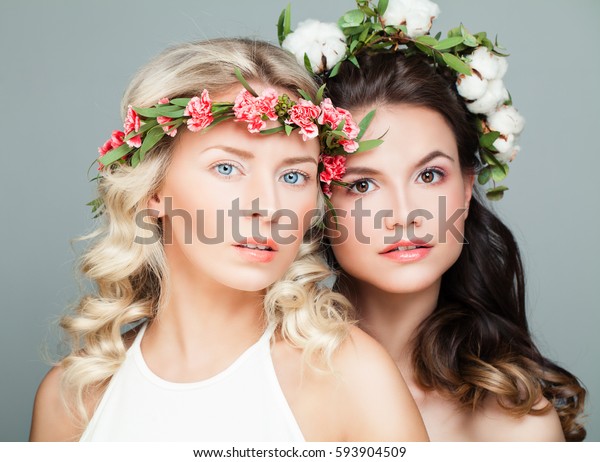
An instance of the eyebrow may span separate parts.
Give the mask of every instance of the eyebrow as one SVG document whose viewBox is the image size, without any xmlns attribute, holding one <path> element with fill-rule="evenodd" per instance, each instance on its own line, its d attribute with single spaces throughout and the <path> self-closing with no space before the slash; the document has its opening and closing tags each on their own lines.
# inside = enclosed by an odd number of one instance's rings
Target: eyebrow
<svg viewBox="0 0 600 462">
<path fill-rule="evenodd" d="M 355 167 L 347 167 L 345 174 L 348 175 L 354 174 L 366 176 L 375 176 L 381 173 L 381 171 L 376 169 L 371 168 L 362 166 Z M 428 154 L 418 161 L 414 168 L 420 168 L 434 159 L 438 157 L 442 157 L 447 159 L 454 163 L 455 161 L 452 157 L 440 151 L 435 150 Z"/>
<path fill-rule="evenodd" d="M 348 175 L 355 174 L 367 176 L 374 176 L 380 174 L 380 171 L 372 168 L 360 166 L 356 166 L 358 167 L 350 167 L 346 168 L 345 174 Z"/>
<path fill-rule="evenodd" d="M 455 162 L 455 160 L 450 156 L 440 151 L 436 150 L 437 151 L 433 151 L 422 158 L 415 166 L 415 168 L 417 168 L 421 167 L 438 157 L 442 157 L 447 159 L 451 161 L 451 162 Z"/>
<path fill-rule="evenodd" d="M 231 153 L 240 157 L 244 159 L 253 159 L 255 156 L 251 152 L 233 147 L 225 145 L 213 145 L 215 146 L 210 146 L 205 149 L 201 151 L 202 153 L 212 149 L 219 149 Z"/>
<path fill-rule="evenodd" d="M 287 166 L 296 164 L 305 163 L 312 163 L 316 165 L 318 165 L 318 161 L 313 157 L 307 156 L 299 156 L 297 157 L 291 157 L 283 159 L 282 163 L 280 163 L 284 166 Z"/>
</svg>

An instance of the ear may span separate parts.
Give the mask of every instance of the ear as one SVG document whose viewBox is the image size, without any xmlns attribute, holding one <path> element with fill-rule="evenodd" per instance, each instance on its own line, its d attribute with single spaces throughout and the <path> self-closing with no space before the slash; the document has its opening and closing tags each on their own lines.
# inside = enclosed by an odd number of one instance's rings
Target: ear
<svg viewBox="0 0 600 462">
<path fill-rule="evenodd" d="M 147 208 L 155 210 L 158 212 L 156 216 L 159 218 L 163 217 L 165 214 L 165 210 L 163 197 L 157 192 L 152 195 L 148 201 Z"/>
<path fill-rule="evenodd" d="M 464 190 L 465 202 L 464 206 L 466 210 L 465 215 L 465 219 L 468 215 L 469 207 L 473 192 L 474 183 L 475 181 L 476 175 L 472 174 L 464 175 Z"/>
</svg>

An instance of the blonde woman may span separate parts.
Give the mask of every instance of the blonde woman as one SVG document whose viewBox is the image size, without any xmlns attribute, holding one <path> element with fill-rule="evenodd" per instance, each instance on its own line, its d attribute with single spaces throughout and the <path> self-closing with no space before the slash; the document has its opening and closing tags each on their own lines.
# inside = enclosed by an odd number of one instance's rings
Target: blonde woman
<svg viewBox="0 0 600 462">
<path fill-rule="evenodd" d="M 115 133 L 101 149 L 98 205 L 104 214 L 80 265 L 84 274 L 96 283 L 97 291 L 82 298 L 74 313 L 63 318 L 62 325 L 72 341 L 72 351 L 45 376 L 36 396 L 30 440 L 135 441 L 302 441 L 425 440 L 427 436 L 416 406 L 394 364 L 377 343 L 346 322 L 347 301 L 322 284 L 330 274 L 317 250 L 320 237 L 314 211 L 321 208 L 317 178 L 320 149 L 314 115 L 317 106 L 299 96 L 315 97 L 316 89 L 309 76 L 286 52 L 263 42 L 234 39 L 188 43 L 166 50 L 137 73 L 124 96 L 125 131 Z"/>
</svg>

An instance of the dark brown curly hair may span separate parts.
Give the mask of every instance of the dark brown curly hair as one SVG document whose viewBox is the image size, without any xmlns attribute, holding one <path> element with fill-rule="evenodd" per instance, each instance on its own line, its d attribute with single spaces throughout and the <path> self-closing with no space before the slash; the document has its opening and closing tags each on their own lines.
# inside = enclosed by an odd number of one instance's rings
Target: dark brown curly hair
<svg viewBox="0 0 600 462">
<path fill-rule="evenodd" d="M 465 245 L 458 260 L 443 276 L 437 307 L 423 322 L 413 336 L 413 362 L 416 379 L 424 389 L 434 389 L 464 406 L 474 408 L 487 396 L 495 396 L 500 406 L 515 416 L 544 413 L 546 408 L 537 410 L 533 407 L 543 396 L 556 408 L 567 441 L 582 441 L 587 433 L 578 419 L 583 411 L 586 391 L 575 376 L 543 356 L 533 342 L 526 317 L 524 271 L 518 246 L 512 233 L 484 204 L 478 195 L 474 193 L 465 225 L 465 237 L 469 245 Z M 475 118 L 467 109 L 455 86 L 455 75 L 441 66 L 437 67 L 420 55 L 406 56 L 401 53 L 379 53 L 358 56 L 360 69 L 348 62 L 343 63 L 338 75 L 327 82 L 328 95 L 336 105 L 350 109 L 367 108 L 393 104 L 406 104 L 429 108 L 443 115 L 454 134 L 457 142 L 461 167 L 465 173 L 475 174 L 481 165 L 478 155 L 478 131 Z M 329 251 L 330 260 L 335 265 L 333 253 Z"/>
</svg>

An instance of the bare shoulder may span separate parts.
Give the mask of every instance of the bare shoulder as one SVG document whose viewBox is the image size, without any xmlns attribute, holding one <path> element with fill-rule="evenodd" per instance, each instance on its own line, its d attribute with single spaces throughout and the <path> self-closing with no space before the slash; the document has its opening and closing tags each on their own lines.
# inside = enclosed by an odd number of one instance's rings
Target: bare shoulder
<svg viewBox="0 0 600 462">
<path fill-rule="evenodd" d="M 42 381 L 38 389 L 35 397 L 30 436 L 30 441 L 74 441 L 78 439 L 81 432 L 81 428 L 76 421 L 74 417 L 69 411 L 66 405 L 61 392 L 61 380 L 64 369 L 60 366 L 54 366 L 46 375 Z"/>
<path fill-rule="evenodd" d="M 83 432 L 85 425 L 68 407 L 62 392 L 62 378 L 64 371 L 63 366 L 57 365 L 50 369 L 41 382 L 35 397 L 30 434 L 30 441 L 78 441 Z M 102 383 L 86 393 L 84 404 L 90 416 L 99 402 L 108 383 Z M 123 339 L 127 349 L 131 346 L 141 326 L 137 326 L 124 334 Z"/>
<path fill-rule="evenodd" d="M 540 442 L 565 441 L 559 417 L 555 409 L 551 406 L 543 413 L 538 415 L 530 414 L 520 417 L 515 417 L 511 415 L 498 404 L 495 399 L 489 399 L 481 412 L 477 415 L 475 424 L 473 428 L 476 433 L 475 438 L 479 441 L 519 441 Z M 550 403 L 543 397 L 533 408 L 537 410 L 543 409 Z"/>
<path fill-rule="evenodd" d="M 382 346 L 362 330 L 352 327 L 348 338 L 341 347 L 334 359 L 334 368 L 340 375 L 340 391 L 343 397 L 344 408 L 338 410 L 338 414 L 349 427 L 348 439 L 352 441 L 424 441 L 428 439 L 421 416 L 407 386 L 396 365 Z"/>
</svg>

